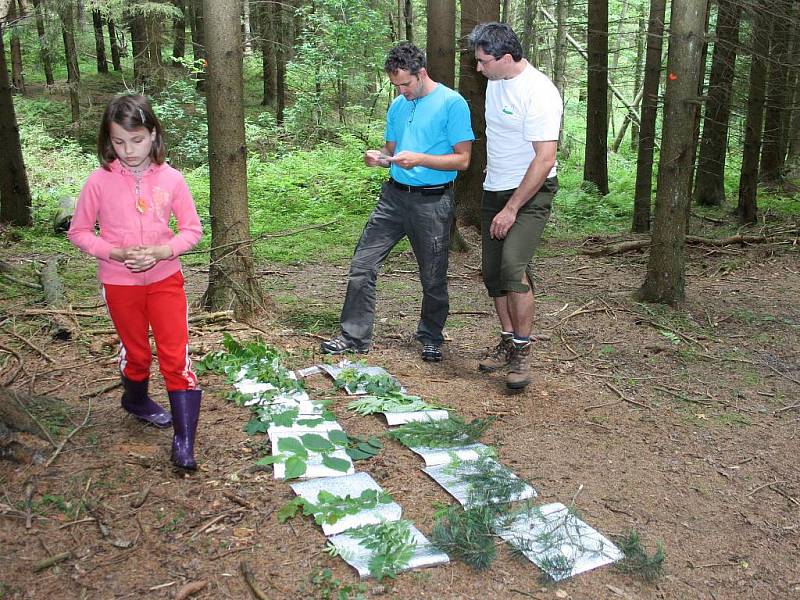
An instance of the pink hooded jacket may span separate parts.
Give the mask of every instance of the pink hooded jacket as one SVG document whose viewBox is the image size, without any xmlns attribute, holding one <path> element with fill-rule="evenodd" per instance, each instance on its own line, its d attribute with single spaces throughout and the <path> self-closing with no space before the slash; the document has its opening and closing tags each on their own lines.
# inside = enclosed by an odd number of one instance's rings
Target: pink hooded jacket
<svg viewBox="0 0 800 600">
<path fill-rule="evenodd" d="M 153 165 L 143 174 L 140 187 L 146 207 L 142 213 L 137 208 L 135 181 L 131 173 L 116 160 L 109 164 L 110 170 L 99 168 L 90 175 L 81 191 L 68 234 L 69 240 L 79 248 L 98 259 L 98 278 L 103 283 L 119 285 L 146 285 L 163 280 L 181 269 L 179 255 L 189 250 L 199 241 L 203 230 L 189 190 L 181 173 L 167 164 Z M 173 253 L 173 258 L 160 261 L 152 268 L 143 272 L 132 272 L 123 263 L 110 259 L 110 253 L 113 248 L 146 245 L 165 245 L 169 245 Z M 173 214 L 177 222 L 177 234 L 170 228 L 170 219 Z M 99 236 L 96 232 L 95 224 L 99 224 Z"/>
</svg>

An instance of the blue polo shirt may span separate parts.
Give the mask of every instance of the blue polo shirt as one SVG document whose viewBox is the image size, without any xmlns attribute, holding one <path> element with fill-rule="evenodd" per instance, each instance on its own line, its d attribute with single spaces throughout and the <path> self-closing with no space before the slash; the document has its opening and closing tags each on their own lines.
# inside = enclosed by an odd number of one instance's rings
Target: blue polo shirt
<svg viewBox="0 0 800 600">
<path fill-rule="evenodd" d="M 402 95 L 395 98 L 388 111 L 385 133 L 385 141 L 395 142 L 395 154 L 405 150 L 415 152 L 436 155 L 451 154 L 455 145 L 460 142 L 474 140 L 468 105 L 461 95 L 440 83 L 430 93 L 415 100 L 408 101 Z M 445 184 L 455 179 L 457 171 L 442 171 L 421 166 L 405 169 L 391 163 L 389 175 L 397 181 L 407 185 L 418 186 L 427 186 Z"/>
</svg>

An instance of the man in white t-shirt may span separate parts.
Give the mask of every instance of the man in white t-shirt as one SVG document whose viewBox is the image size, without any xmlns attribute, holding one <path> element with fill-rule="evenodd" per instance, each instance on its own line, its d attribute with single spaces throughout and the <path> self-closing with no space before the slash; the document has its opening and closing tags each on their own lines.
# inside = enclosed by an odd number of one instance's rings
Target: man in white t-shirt
<svg viewBox="0 0 800 600">
<path fill-rule="evenodd" d="M 483 373 L 506 369 L 506 386 L 513 390 L 523 390 L 530 382 L 530 340 L 534 309 L 531 262 L 550 214 L 551 204 L 558 187 L 556 176 L 556 156 L 563 105 L 559 93 L 548 77 L 533 67 L 522 56 L 522 47 L 516 35 L 508 25 L 494 22 L 480 24 L 469 34 L 469 44 L 474 51 L 478 69 L 488 80 L 485 108 L 487 147 L 487 165 L 482 206 L 482 266 L 484 283 L 494 302 L 501 326 L 500 343 L 477 365 Z"/>
</svg>

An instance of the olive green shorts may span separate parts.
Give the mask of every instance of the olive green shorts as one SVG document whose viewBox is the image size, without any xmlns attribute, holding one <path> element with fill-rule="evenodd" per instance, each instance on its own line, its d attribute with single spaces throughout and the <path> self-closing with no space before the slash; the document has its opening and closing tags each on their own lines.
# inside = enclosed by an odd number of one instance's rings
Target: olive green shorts
<svg viewBox="0 0 800 600">
<path fill-rule="evenodd" d="M 514 225 L 509 231 L 505 239 L 499 240 L 490 238 L 489 229 L 493 218 L 504 206 L 515 190 L 491 191 L 484 191 L 482 205 L 482 268 L 483 280 L 490 297 L 501 297 L 510 292 L 524 293 L 533 288 L 531 262 L 551 212 L 552 202 L 558 188 L 557 177 L 547 178 L 535 196 L 519 209 Z M 523 274 L 527 276 L 530 288 L 522 282 Z"/>
</svg>

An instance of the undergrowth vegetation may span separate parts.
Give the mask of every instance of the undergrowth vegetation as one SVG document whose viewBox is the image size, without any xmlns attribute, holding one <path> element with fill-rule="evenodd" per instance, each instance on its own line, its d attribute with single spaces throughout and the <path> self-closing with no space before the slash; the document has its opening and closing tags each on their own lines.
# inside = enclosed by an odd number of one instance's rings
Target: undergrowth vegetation
<svg viewBox="0 0 800 600">
<path fill-rule="evenodd" d="M 245 127 L 248 150 L 248 184 L 251 230 L 257 241 L 253 247 L 257 260 L 282 263 L 304 263 L 316 260 L 323 254 L 327 262 L 346 262 L 378 194 L 386 170 L 366 168 L 362 158 L 364 150 L 381 145 L 385 107 L 378 97 L 335 118 L 295 114 L 289 109 L 285 125 L 277 126 L 273 112 L 259 104 L 260 62 L 251 56 L 245 59 L 246 113 Z M 33 195 L 34 229 L 19 232 L 20 240 L 34 252 L 44 244 L 49 251 L 74 252 L 61 235 L 52 234 L 51 221 L 61 198 L 77 195 L 85 178 L 96 167 L 95 146 L 96 131 L 106 98 L 126 90 L 130 79 L 128 71 L 98 76 L 86 62 L 81 87 L 84 104 L 78 129 L 71 130 L 68 98 L 57 86 L 46 93 L 14 98 L 26 165 Z M 568 99 L 565 115 L 565 130 L 559 154 L 559 190 L 546 236 L 566 238 L 586 235 L 624 233 L 630 229 L 636 173 L 636 153 L 626 138 L 618 153 L 609 153 L 610 194 L 602 196 L 583 180 L 583 149 L 585 104 Z M 210 246 L 209 186 L 206 109 L 204 96 L 196 91 L 193 80 L 183 69 L 169 69 L 166 87 L 153 95 L 153 104 L 163 123 L 170 162 L 184 173 L 206 229 L 200 250 Z M 760 194 L 759 207 L 764 213 L 800 213 L 800 202 L 794 193 Z M 711 209 L 692 207 L 699 215 L 715 215 L 727 223 L 716 231 L 725 236 L 736 229 L 730 206 Z M 737 189 L 738 155 L 731 155 L 726 177 L 729 191 Z M 190 265 L 206 259 L 202 256 L 189 258 Z M 295 109 L 306 105 L 295 97 Z"/>
</svg>

